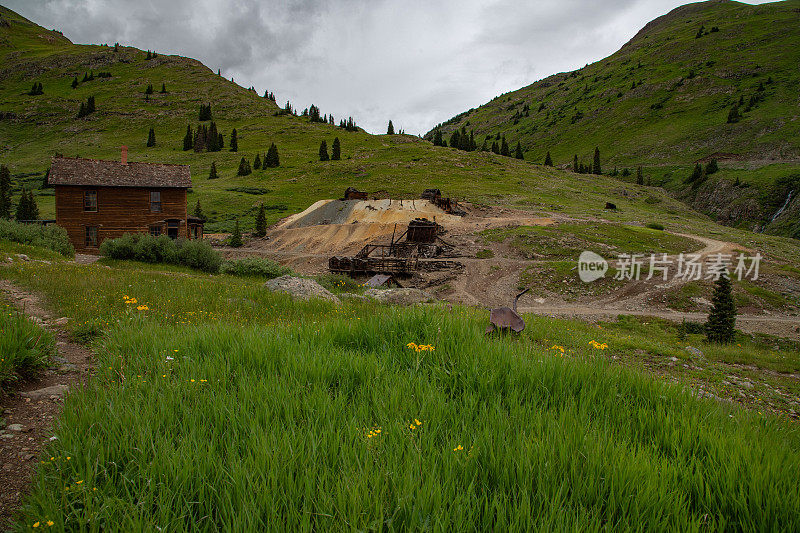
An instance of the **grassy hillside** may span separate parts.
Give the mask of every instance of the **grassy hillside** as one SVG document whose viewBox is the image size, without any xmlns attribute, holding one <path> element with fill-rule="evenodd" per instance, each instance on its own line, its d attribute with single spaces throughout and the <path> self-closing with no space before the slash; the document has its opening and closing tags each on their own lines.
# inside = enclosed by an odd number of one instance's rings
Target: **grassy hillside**
<svg viewBox="0 0 800 533">
<path fill-rule="evenodd" d="M 784 388 L 796 397 L 797 381 L 779 374 L 800 369 L 797 347 L 743 336 L 727 348 L 702 345 L 705 358 L 694 358 L 677 338 L 677 328 L 628 319 L 600 325 L 531 316 L 521 337 L 485 337 L 486 313 L 466 308 L 424 307 L 406 309 L 369 303 L 293 302 L 287 296 L 269 292 L 259 280 L 117 268 L 61 262 L 1 261 L 0 276 L 43 295 L 77 338 L 92 339 L 98 368 L 86 387 L 70 392 L 55 434 L 37 465 L 38 474 L 17 528 L 52 522 L 57 529 L 163 530 L 577 530 L 662 528 L 681 531 L 797 529 L 800 504 L 795 486 L 800 469 L 798 425 L 767 411 Z M 721 380 L 743 379 L 755 371 L 752 411 L 688 393 L 684 385 L 715 390 Z M 619 364 L 623 359 L 635 366 L 653 363 L 659 376 L 676 374 L 678 385 Z M 698 344 L 700 334 L 683 341 Z"/>
<path fill-rule="evenodd" d="M 591 164 L 594 148 L 599 146 L 605 171 L 643 165 L 650 181 L 674 190 L 682 189 L 695 161 L 718 153 L 727 174 L 718 177 L 734 182 L 736 175 L 767 195 L 774 179 L 763 180 L 757 169 L 770 165 L 769 175 L 800 175 L 800 126 L 796 90 L 800 77 L 797 66 L 800 61 L 800 2 L 792 0 L 754 6 L 726 0 L 716 0 L 683 6 L 649 23 L 614 55 L 578 70 L 557 74 L 496 98 L 481 107 L 467 111 L 440 126 L 446 140 L 454 129 L 473 130 L 479 148 L 486 137 L 490 147 L 493 140 L 505 136 L 512 148 L 520 141 L 526 159 L 542 163 L 548 150 L 557 164 L 571 165 L 574 154 L 585 164 Z M 742 119 L 728 124 L 728 114 L 737 105 Z M 765 208 L 750 220 L 768 215 L 770 205 Z M 726 198 L 716 197 L 716 206 L 725 208 Z M 735 216 L 721 219 L 726 222 L 738 222 Z M 674 170 L 659 168 L 665 165 L 678 167 Z"/>
<path fill-rule="evenodd" d="M 582 176 L 488 153 L 467 153 L 433 146 L 427 141 L 408 135 L 370 135 L 361 130 L 351 133 L 333 125 L 314 123 L 301 116 L 276 116 L 279 105 L 218 75 L 195 60 L 161 54 L 147 61 L 145 51 L 124 47 L 71 44 L 59 34 L 42 28 L 3 8 L 0 29 L 0 113 L 0 161 L 11 168 L 17 193 L 22 186 L 35 187 L 43 217 L 53 216 L 53 190 L 40 189 L 52 155 L 57 152 L 69 156 L 117 159 L 120 145 L 128 145 L 130 160 L 190 164 L 194 184 L 188 200 L 192 210 L 198 198 L 210 220 L 207 231 L 229 231 L 238 217 L 245 229 L 250 228 L 259 202 L 267 204 L 270 223 L 303 209 L 316 200 L 340 196 L 350 184 L 377 194 L 417 196 L 426 187 L 437 187 L 456 197 L 490 205 L 503 204 L 545 213 L 556 212 L 578 217 L 599 217 L 615 222 L 664 222 L 668 228 L 704 233 L 715 232 L 751 246 L 760 246 L 776 254 L 791 256 L 795 249 L 792 243 L 710 225 L 708 219 L 654 188 L 631 188 L 608 176 Z M 225 149 L 216 153 L 182 151 L 187 125 L 197 127 L 200 104 L 211 103 L 214 122 L 224 137 Z M 281 167 L 256 171 L 245 177 L 235 176 L 243 155 L 251 162 L 257 153 L 263 157 L 272 141 L 278 146 Z M 329 149 L 336 136 L 342 141 L 342 161 L 318 161 L 319 142 L 326 139 Z M 97 112 L 77 119 L 78 106 L 94 95 Z M 238 129 L 239 153 L 228 152 L 231 129 Z M 95 79 L 71 88 L 72 79 L 82 80 L 85 72 L 95 72 Z M 145 147 L 151 126 L 156 134 L 156 147 Z M 216 163 L 220 179 L 207 180 L 212 162 Z M 44 95 L 27 95 L 34 83 L 41 83 Z M 619 205 L 619 212 L 603 212 L 606 200 Z M 144 93 L 151 83 L 156 91 L 151 96 Z M 110 72 L 112 77 L 100 78 L 99 72 Z M 162 83 L 166 84 L 167 94 L 160 93 Z"/>
</svg>

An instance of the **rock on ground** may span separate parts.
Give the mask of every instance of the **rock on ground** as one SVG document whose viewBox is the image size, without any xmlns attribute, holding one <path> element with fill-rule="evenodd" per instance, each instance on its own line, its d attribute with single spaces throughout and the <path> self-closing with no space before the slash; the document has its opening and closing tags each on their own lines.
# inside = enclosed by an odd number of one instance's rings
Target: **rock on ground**
<svg viewBox="0 0 800 533">
<path fill-rule="evenodd" d="M 49 398 L 53 396 L 60 397 L 67 391 L 68 387 L 62 384 L 59 384 L 32 391 L 24 392 L 19 393 L 21 396 L 35 401 Z"/>
<path fill-rule="evenodd" d="M 392 289 L 369 289 L 364 292 L 365 296 L 372 298 L 384 303 L 389 303 L 399 305 L 412 305 L 422 303 L 434 302 L 436 300 L 428 293 L 419 289 L 413 288 L 394 288 Z"/>
<path fill-rule="evenodd" d="M 285 275 L 265 282 L 265 287 L 276 292 L 281 292 L 289 294 L 294 298 L 306 300 L 317 298 L 331 301 L 339 303 L 339 299 L 329 291 L 315 281 L 310 279 Z"/>
</svg>

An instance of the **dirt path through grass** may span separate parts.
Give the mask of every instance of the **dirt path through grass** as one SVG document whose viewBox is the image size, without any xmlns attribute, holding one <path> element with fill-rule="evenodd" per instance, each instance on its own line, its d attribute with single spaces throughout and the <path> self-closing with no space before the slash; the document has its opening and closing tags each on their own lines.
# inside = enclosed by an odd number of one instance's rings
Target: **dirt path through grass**
<svg viewBox="0 0 800 533">
<path fill-rule="evenodd" d="M 80 386 L 86 379 L 92 367 L 92 355 L 87 349 L 70 341 L 64 327 L 68 319 L 56 317 L 49 312 L 39 296 L 22 290 L 8 280 L 0 280 L 0 291 L 21 311 L 55 335 L 57 352 L 53 367 L 45 371 L 35 380 L 23 383 L 12 393 L 0 398 L 0 409 L 7 426 L 0 434 L 0 529 L 10 528 L 12 518 L 29 486 L 42 450 L 48 441 L 53 438 L 53 423 L 61 412 L 64 394 L 69 388 Z"/>
</svg>

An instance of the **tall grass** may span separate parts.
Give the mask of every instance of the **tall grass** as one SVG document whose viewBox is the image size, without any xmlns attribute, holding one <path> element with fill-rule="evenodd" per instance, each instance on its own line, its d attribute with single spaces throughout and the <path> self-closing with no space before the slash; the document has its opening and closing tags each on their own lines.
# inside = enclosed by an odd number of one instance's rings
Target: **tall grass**
<svg viewBox="0 0 800 533">
<path fill-rule="evenodd" d="M 800 496 L 795 489 L 800 469 L 800 431 L 793 424 L 692 396 L 683 390 L 611 362 L 609 355 L 644 349 L 678 354 L 680 348 L 654 336 L 642 340 L 635 324 L 622 322 L 618 329 L 532 317 L 521 337 L 485 338 L 485 313 L 461 308 L 396 308 L 366 303 L 297 302 L 264 289 L 260 281 L 110 270 L 94 266 L 26 264 L 0 267 L 0 272 L 48 295 L 50 301 L 77 323 L 92 320 L 104 333 L 96 348 L 98 373 L 85 389 L 70 394 L 19 526 L 50 520 L 63 529 L 160 530 L 309 530 L 313 529 L 548 530 L 558 529 L 795 530 L 800 526 Z M 411 343 L 434 345 L 435 351 L 409 349 Z M 610 344 L 606 351 L 591 348 L 590 339 Z"/>
<path fill-rule="evenodd" d="M 794 489 L 800 469 L 800 432 L 685 395 L 677 389 L 590 357 L 563 358 L 512 340 L 486 341 L 477 325 L 430 310 L 409 310 L 385 315 L 268 329 L 230 325 L 168 327 L 140 319 L 110 331 L 100 352 L 99 375 L 87 389 L 70 396 L 53 445 L 24 513 L 27 523 L 49 518 L 67 529 L 177 530 L 420 529 L 447 530 L 569 529 L 792 530 L 800 526 L 800 498 Z M 435 344 L 435 351 L 418 352 L 405 346 L 410 342 Z"/>
<path fill-rule="evenodd" d="M 54 351 L 54 339 L 52 335 L 17 311 L 0 300 L 0 396 L 4 393 L 9 385 L 22 379 L 33 377 L 37 371 L 44 367 Z"/>
</svg>

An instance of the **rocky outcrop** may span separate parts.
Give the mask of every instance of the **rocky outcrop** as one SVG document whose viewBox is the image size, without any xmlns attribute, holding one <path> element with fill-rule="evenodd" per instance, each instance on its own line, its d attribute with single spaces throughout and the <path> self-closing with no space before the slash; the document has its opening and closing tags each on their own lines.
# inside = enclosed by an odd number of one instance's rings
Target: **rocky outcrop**
<svg viewBox="0 0 800 533">
<path fill-rule="evenodd" d="M 304 300 L 321 299 L 340 303 L 337 297 L 314 280 L 287 275 L 285 275 L 265 282 L 265 287 L 275 292 L 280 292 L 288 294 L 294 298 Z"/>
</svg>

